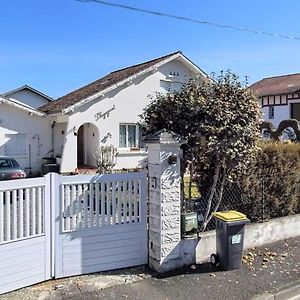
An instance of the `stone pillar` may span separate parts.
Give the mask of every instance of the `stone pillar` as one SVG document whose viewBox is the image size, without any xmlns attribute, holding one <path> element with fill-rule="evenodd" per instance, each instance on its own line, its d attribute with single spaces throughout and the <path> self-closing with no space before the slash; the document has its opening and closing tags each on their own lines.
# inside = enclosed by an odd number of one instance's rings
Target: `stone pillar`
<svg viewBox="0 0 300 300">
<path fill-rule="evenodd" d="M 149 266 L 159 272 L 165 272 L 182 266 L 180 244 L 181 238 L 180 221 L 181 209 L 180 176 L 180 159 L 181 151 L 180 146 L 183 142 L 176 134 L 163 130 L 151 136 L 148 136 L 145 141 L 148 147 L 148 165 L 149 187 Z"/>
</svg>

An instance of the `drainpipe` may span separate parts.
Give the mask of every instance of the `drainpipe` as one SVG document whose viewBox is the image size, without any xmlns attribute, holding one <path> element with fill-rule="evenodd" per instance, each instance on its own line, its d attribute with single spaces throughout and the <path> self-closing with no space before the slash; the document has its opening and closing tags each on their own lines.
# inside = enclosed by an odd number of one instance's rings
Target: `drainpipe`
<svg viewBox="0 0 300 300">
<path fill-rule="evenodd" d="M 57 121 L 53 121 L 51 125 L 52 131 L 51 142 L 52 146 L 51 144 L 52 148 L 52 157 L 54 157 L 54 129 L 56 122 Z"/>
</svg>

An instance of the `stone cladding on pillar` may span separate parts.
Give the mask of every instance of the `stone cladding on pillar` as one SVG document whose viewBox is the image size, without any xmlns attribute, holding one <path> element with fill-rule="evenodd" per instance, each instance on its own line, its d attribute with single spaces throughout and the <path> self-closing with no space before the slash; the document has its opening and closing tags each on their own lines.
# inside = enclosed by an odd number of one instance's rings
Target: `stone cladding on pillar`
<svg viewBox="0 0 300 300">
<path fill-rule="evenodd" d="M 149 189 L 149 263 L 150 267 L 160 272 L 168 271 L 179 267 L 181 254 L 180 243 L 181 239 L 180 224 L 181 207 L 180 178 L 180 160 L 182 140 L 176 134 L 163 130 L 147 138 L 146 141 L 148 148 L 148 167 Z"/>
</svg>

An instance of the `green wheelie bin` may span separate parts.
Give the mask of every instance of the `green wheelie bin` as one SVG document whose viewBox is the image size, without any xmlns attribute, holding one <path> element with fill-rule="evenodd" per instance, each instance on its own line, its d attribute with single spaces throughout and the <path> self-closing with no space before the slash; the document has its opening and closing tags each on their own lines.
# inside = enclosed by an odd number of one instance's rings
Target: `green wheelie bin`
<svg viewBox="0 0 300 300">
<path fill-rule="evenodd" d="M 239 212 L 232 210 L 228 211 L 218 212 L 212 213 L 216 221 L 216 254 L 211 254 L 211 263 L 219 267 L 224 270 L 230 270 L 239 269 L 241 265 L 244 241 L 244 233 L 245 225 L 249 223 L 249 221 L 245 215 Z"/>
</svg>

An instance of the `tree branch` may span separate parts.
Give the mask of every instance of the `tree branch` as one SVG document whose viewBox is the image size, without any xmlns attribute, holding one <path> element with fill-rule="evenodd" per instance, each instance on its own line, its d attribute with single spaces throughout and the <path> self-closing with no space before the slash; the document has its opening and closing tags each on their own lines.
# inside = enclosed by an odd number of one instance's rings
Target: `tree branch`
<svg viewBox="0 0 300 300">
<path fill-rule="evenodd" d="M 223 195 L 224 188 L 225 186 L 225 182 L 227 177 L 225 171 L 223 172 L 225 173 L 223 173 L 221 182 L 219 195 L 217 203 L 213 211 L 214 212 L 216 212 L 218 209 L 221 203 Z M 212 213 L 211 213 L 207 221 L 207 225 L 209 223 L 212 218 Z"/>
<path fill-rule="evenodd" d="M 203 222 L 201 227 L 200 230 L 201 231 L 203 232 L 205 230 L 208 223 L 207 219 L 208 219 L 210 213 L 213 197 L 215 192 L 219 177 L 220 173 L 220 165 L 218 162 L 215 168 L 215 173 L 213 179 L 213 184 L 211 188 L 207 206 Z"/>
</svg>

